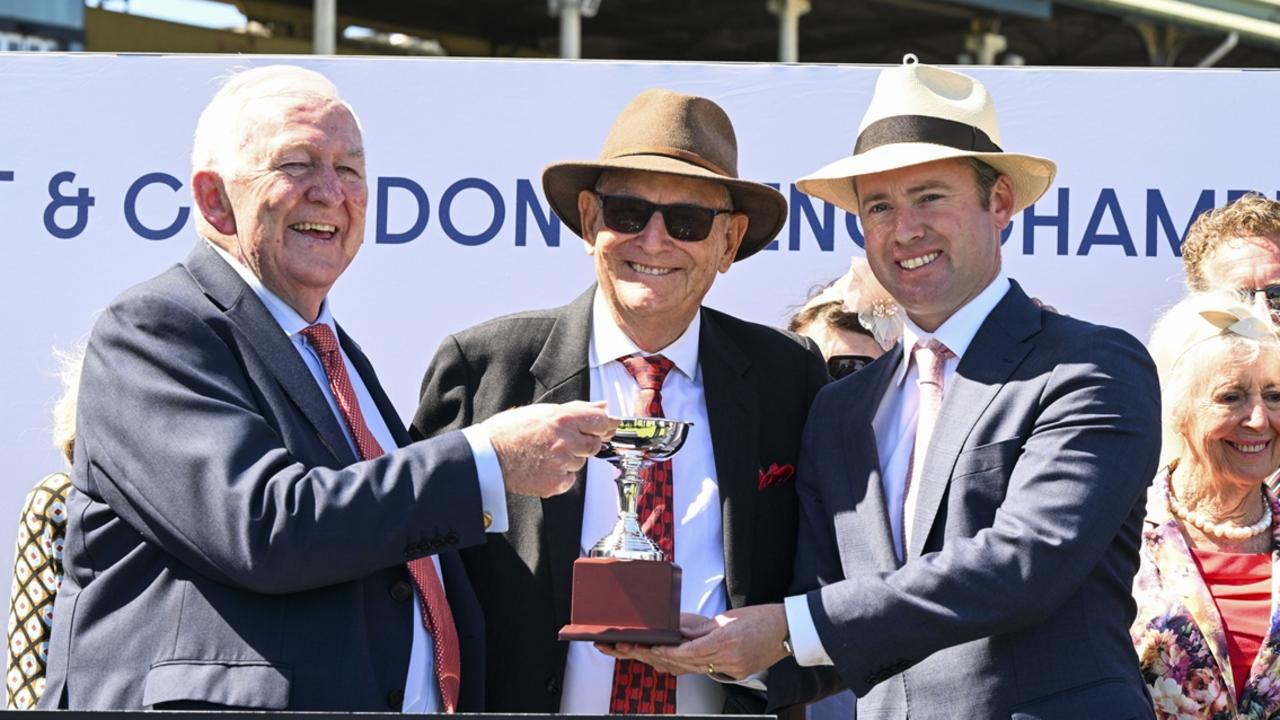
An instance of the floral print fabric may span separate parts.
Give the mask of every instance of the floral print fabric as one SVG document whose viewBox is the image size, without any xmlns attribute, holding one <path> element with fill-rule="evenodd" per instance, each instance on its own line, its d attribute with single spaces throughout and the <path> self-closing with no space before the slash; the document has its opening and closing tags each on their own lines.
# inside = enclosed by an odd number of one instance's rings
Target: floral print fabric
<svg viewBox="0 0 1280 720">
<path fill-rule="evenodd" d="M 1168 510 L 1166 470 L 1157 477 L 1150 490 L 1141 553 L 1141 565 L 1133 586 L 1139 612 L 1130 631 L 1158 718 L 1176 720 L 1232 720 L 1239 718 L 1250 720 L 1280 717 L 1280 617 L 1277 613 L 1276 597 L 1280 597 L 1280 573 L 1272 572 L 1271 589 L 1272 600 L 1269 626 L 1238 704 L 1234 692 L 1234 682 L 1222 618 L 1196 564 L 1183 533 Z M 1272 523 L 1272 568 L 1280 561 L 1280 523 Z M 1280 519 L 1280 504 L 1268 490 L 1266 497 L 1275 518 Z"/>
</svg>

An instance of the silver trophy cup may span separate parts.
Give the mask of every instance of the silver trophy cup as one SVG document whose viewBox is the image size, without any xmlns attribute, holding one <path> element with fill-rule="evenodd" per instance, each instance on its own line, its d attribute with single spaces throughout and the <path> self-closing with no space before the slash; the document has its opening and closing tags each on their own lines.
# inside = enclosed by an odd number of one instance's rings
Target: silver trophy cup
<svg viewBox="0 0 1280 720">
<path fill-rule="evenodd" d="M 616 481 L 619 497 L 619 516 L 615 527 L 589 550 L 588 557 L 603 557 L 630 560 L 665 560 L 664 553 L 643 533 L 638 520 L 637 507 L 643 481 L 640 475 L 642 469 L 671 457 L 682 447 L 692 423 L 662 418 L 630 417 L 620 419 L 620 423 L 613 437 L 597 455 L 622 471 Z"/>
</svg>

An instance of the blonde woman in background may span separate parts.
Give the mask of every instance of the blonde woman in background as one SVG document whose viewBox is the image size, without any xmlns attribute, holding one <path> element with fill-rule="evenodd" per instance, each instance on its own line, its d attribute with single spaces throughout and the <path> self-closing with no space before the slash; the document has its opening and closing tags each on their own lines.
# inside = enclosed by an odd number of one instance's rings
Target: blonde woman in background
<svg viewBox="0 0 1280 720">
<path fill-rule="evenodd" d="M 52 625 L 54 598 L 63 576 L 62 556 L 66 525 L 66 500 L 72 484 L 67 471 L 57 471 L 45 476 L 28 493 L 21 511 L 11 589 L 11 601 L 8 628 L 6 691 L 8 709 L 32 709 L 44 691 L 49 636 Z M 79 348 L 70 352 L 55 350 L 54 355 L 63 390 L 53 409 L 53 443 L 62 453 L 68 469 L 72 466 L 76 432 L 75 425 L 79 380 L 85 349 Z"/>
<path fill-rule="evenodd" d="M 1268 315 L 1231 294 L 1193 294 L 1171 309 L 1156 325 L 1149 346 L 1160 373 L 1163 421 L 1162 468 L 1150 489 L 1141 547 L 1141 566 L 1133 587 L 1138 610 L 1131 633 L 1158 718 L 1269 719 L 1280 712 L 1280 616 L 1276 606 L 1280 536 L 1275 523 L 1280 507 L 1264 483 L 1280 461 L 1280 340 Z"/>
</svg>

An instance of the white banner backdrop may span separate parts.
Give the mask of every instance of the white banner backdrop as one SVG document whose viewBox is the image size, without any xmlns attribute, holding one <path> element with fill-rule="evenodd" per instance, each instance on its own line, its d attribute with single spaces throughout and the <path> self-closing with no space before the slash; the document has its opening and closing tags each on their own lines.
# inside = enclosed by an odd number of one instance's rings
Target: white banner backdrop
<svg viewBox="0 0 1280 720">
<path fill-rule="evenodd" d="M 638 91 L 657 86 L 708 96 L 725 106 L 737 128 L 742 176 L 781 185 L 793 208 L 775 247 L 745 261 L 718 279 L 707 303 L 755 321 L 781 325 L 809 288 L 843 273 L 861 238 L 853 217 L 795 192 L 793 180 L 850 151 L 878 67 L 413 59 L 109 56 L 0 53 L 0 212 L 4 253 L 0 268 L 0 325 L 6 337 L 0 384 L 0 454 L 8 467 L 0 494 L 0 556 L 12 540 L 22 496 L 40 476 L 63 466 L 49 442 L 50 410 L 59 388 L 52 374 L 51 347 L 69 347 L 87 337 L 95 315 L 116 295 L 186 256 L 193 244 L 188 156 L 195 119 L 223 75 L 236 68 L 281 62 L 311 66 L 332 78 L 363 119 L 371 196 L 365 247 L 332 294 L 335 315 L 366 349 L 404 419 L 412 415 L 422 372 L 444 335 L 498 314 L 565 303 L 592 282 L 592 269 L 579 240 L 554 220 L 541 195 L 540 170 L 549 161 L 594 158 L 615 115 Z M 1182 268 L 1175 250 L 1195 214 L 1250 189 L 1277 196 L 1280 141 L 1265 119 L 1280 115 L 1280 71 L 983 68 L 971 70 L 988 85 L 999 107 L 1004 148 L 1052 157 L 1061 168 L 1056 183 L 1042 200 L 1014 219 L 1003 250 L 1006 268 L 1028 291 L 1071 315 L 1123 327 L 1143 339 L 1154 316 L 1182 293 Z"/>
</svg>

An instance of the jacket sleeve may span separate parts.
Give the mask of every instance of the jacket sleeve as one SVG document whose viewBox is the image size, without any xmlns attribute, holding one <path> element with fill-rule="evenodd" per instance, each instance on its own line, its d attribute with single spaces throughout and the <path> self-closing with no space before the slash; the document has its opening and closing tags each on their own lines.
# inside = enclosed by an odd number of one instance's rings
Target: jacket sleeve
<svg viewBox="0 0 1280 720">
<path fill-rule="evenodd" d="M 473 424 L 474 413 L 472 401 L 475 391 L 473 380 L 475 376 L 456 336 L 451 335 L 443 341 L 429 365 L 422 381 L 420 393 L 420 404 L 415 414 L 409 433 L 415 440 L 432 437 L 453 430 L 459 430 Z"/>
<path fill-rule="evenodd" d="M 314 446 L 316 431 L 292 405 L 282 408 L 280 389 L 251 378 L 245 362 L 252 346 L 165 293 L 134 292 L 117 301 L 101 315 L 87 350 L 78 415 L 77 487 L 105 504 L 146 540 L 168 552 L 195 572 L 231 586 L 263 593 L 291 593 L 347 581 L 416 557 L 484 541 L 479 490 L 470 449 L 461 433 L 449 434 L 341 468 L 320 467 L 303 462 L 289 451 L 308 433 Z M 99 528 L 83 526 L 81 530 L 89 540 Z M 93 563 L 111 564 L 111 557 L 92 557 Z"/>
</svg>

